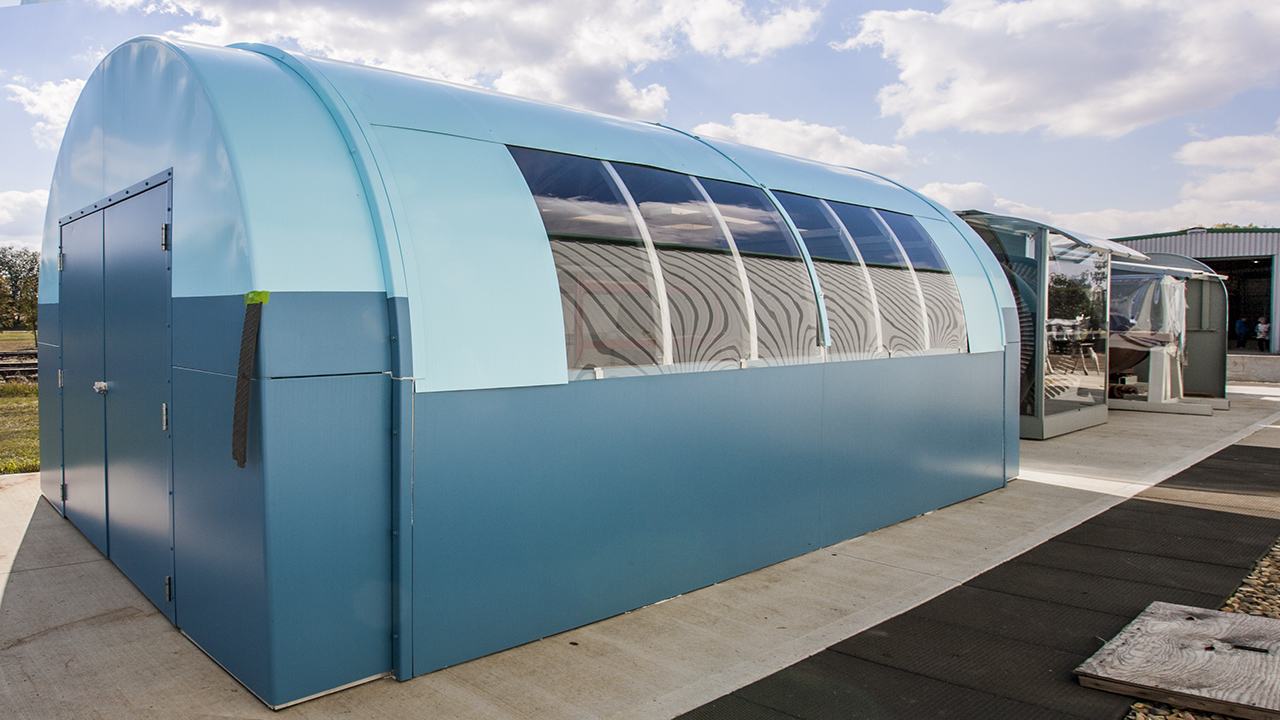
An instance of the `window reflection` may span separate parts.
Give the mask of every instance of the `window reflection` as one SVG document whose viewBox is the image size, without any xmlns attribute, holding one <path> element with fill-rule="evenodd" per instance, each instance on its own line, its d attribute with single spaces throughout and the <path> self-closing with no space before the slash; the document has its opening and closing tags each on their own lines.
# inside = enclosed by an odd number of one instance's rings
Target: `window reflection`
<svg viewBox="0 0 1280 720">
<path fill-rule="evenodd" d="M 1044 411 L 1046 415 L 1069 411 L 1106 402 L 1106 388 L 1108 265 L 1107 256 L 1055 232 L 1049 232 L 1050 259 L 1048 269 L 1047 310 L 1045 323 L 1047 343 Z"/>
<path fill-rule="evenodd" d="M 613 163 L 614 167 L 638 207 L 656 249 L 665 282 L 671 317 L 674 362 L 707 369 L 734 366 L 751 357 L 746 292 L 728 238 L 724 235 L 712 209 L 689 176 L 642 166 Z"/>
<path fill-rule="evenodd" d="M 513 147 L 509 148 L 534 196 L 548 234 L 560 288 L 565 330 L 568 368 L 574 370 L 658 365 L 661 361 L 661 338 L 660 313 L 651 265 L 638 228 L 624 198 L 600 161 L 548 152 Z"/>
<path fill-rule="evenodd" d="M 893 354 L 918 354 L 925 349 L 925 332 L 920 297 L 906 259 L 888 232 L 888 228 L 875 212 L 869 208 L 830 201 L 828 204 L 840 221 L 858 249 L 870 275 L 881 317 L 882 343 Z"/>
<path fill-rule="evenodd" d="M 930 350 L 951 350 L 964 351 L 967 347 L 967 336 L 963 308 L 957 285 L 941 253 L 918 220 L 909 215 L 882 210 L 877 213 L 885 220 L 902 246 L 915 272 L 925 305 Z"/>
<path fill-rule="evenodd" d="M 815 198 L 780 192 L 775 194 L 800 234 L 812 259 L 823 289 L 832 344 L 830 350 L 832 360 L 870 356 L 880 351 L 874 298 L 868 275 L 851 244 L 841 231 L 834 215 L 824 202 Z"/>
<path fill-rule="evenodd" d="M 755 312 L 759 359 L 767 361 L 784 361 L 814 357 L 821 354 L 817 338 L 817 304 L 812 282 L 798 246 L 784 220 L 763 191 L 757 188 L 722 181 L 702 179 L 700 182 L 717 207 L 739 253 L 747 275 Z"/>
</svg>

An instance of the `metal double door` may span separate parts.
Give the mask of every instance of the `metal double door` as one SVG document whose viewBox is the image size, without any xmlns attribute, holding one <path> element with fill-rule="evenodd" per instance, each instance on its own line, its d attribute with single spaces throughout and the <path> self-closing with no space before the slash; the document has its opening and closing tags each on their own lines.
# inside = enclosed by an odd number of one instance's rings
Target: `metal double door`
<svg viewBox="0 0 1280 720">
<path fill-rule="evenodd" d="M 64 513 L 171 621 L 176 622 L 173 594 L 172 458 L 169 413 L 171 405 L 171 254 L 168 241 L 171 212 L 170 182 L 164 182 L 99 203 L 103 206 L 61 225 L 60 319 L 62 340 Z"/>
</svg>

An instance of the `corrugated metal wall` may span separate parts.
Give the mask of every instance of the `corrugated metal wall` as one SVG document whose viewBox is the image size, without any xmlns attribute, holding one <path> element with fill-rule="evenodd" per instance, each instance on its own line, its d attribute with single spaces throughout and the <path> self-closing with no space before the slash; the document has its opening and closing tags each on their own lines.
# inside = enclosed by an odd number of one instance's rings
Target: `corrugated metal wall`
<svg viewBox="0 0 1280 720">
<path fill-rule="evenodd" d="M 1270 232 L 1229 232 L 1210 231 L 1201 233 L 1183 233 L 1172 235 L 1129 239 L 1117 237 L 1116 241 L 1143 252 L 1163 252 L 1174 253 L 1196 258 L 1246 257 L 1270 256 L 1280 254 L 1280 231 Z"/>
</svg>

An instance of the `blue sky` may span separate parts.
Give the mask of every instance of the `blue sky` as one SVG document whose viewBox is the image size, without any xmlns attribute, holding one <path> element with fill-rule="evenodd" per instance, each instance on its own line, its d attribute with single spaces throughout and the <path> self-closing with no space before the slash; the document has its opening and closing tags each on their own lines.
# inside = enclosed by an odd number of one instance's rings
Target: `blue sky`
<svg viewBox="0 0 1280 720">
<path fill-rule="evenodd" d="M 0 0 L 0 243 L 36 246 L 61 130 L 81 84 L 104 54 L 131 36 L 150 34 L 213 44 L 253 41 L 465 83 L 669 125 L 880 173 L 926 192 L 954 209 L 977 208 L 1036 218 L 1108 238 L 1224 222 L 1280 226 L 1280 52 L 1280 4 L 1270 0 L 877 0 L 862 2 L 807 0 L 561 0 L 541 3 L 518 0 L 290 0 L 65 0 L 32 5 Z"/>
</svg>

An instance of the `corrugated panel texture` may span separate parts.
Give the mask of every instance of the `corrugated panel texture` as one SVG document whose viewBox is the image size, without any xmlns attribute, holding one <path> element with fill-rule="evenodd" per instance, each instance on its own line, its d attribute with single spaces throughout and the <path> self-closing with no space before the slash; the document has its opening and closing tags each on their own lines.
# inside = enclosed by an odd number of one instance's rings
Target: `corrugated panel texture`
<svg viewBox="0 0 1280 720">
<path fill-rule="evenodd" d="M 1280 254 L 1280 232 L 1208 232 L 1129 240 L 1121 239 L 1117 240 L 1143 253 L 1158 252 L 1174 253 L 1197 258 L 1265 256 Z"/>
</svg>

